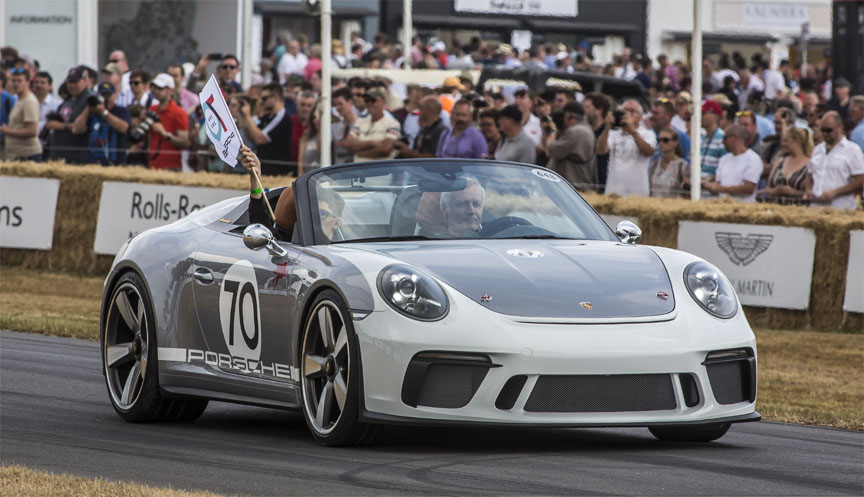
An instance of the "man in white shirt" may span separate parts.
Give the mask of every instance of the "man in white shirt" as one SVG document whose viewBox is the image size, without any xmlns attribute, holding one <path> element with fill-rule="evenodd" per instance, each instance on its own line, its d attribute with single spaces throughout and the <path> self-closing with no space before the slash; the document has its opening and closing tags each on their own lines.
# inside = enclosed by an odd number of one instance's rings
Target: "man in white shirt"
<svg viewBox="0 0 864 497">
<path fill-rule="evenodd" d="M 305 68 L 308 63 L 308 59 L 306 55 L 301 52 L 299 44 L 296 40 L 290 40 L 286 46 L 286 52 L 281 58 L 278 64 L 277 68 L 280 80 L 280 84 L 284 85 L 286 77 L 291 74 L 295 74 L 304 75 Z"/>
<path fill-rule="evenodd" d="M 354 162 L 369 161 L 394 158 L 396 154 L 395 142 L 400 136 L 400 123 L 385 111 L 385 103 L 387 96 L 385 92 L 379 88 L 370 88 L 364 97 L 369 113 L 369 117 L 357 119 L 356 123 L 344 141 L 344 147 L 354 153 Z"/>
<path fill-rule="evenodd" d="M 712 193 L 718 194 L 722 197 L 732 197 L 744 202 L 755 202 L 755 193 L 763 168 L 761 157 L 747 146 L 747 132 L 741 125 L 732 125 L 725 130 L 724 145 L 729 153 L 722 156 L 719 161 L 716 172 L 716 180 L 712 182 L 703 181 L 702 188 Z"/>
<path fill-rule="evenodd" d="M 829 111 L 820 121 L 823 140 L 814 150 L 809 167 L 811 176 L 804 199 L 810 200 L 812 206 L 822 206 L 829 204 L 835 208 L 856 209 L 854 197 L 856 193 L 861 193 L 864 186 L 864 152 L 854 143 L 845 138 L 843 120 L 836 111 Z"/>
<path fill-rule="evenodd" d="M 777 97 L 780 92 L 786 90 L 785 81 L 782 74 L 779 71 L 766 68 L 763 75 L 765 90 L 764 97 L 769 100 Z"/>
<path fill-rule="evenodd" d="M 32 92 L 36 97 L 40 104 L 40 115 L 38 127 L 40 135 L 45 125 L 46 118 L 49 113 L 55 112 L 64 100 L 52 93 L 52 78 L 48 72 L 38 72 L 33 80 L 32 87 Z M 47 137 L 43 142 L 43 146 L 47 145 Z"/>
<path fill-rule="evenodd" d="M 609 154 L 608 174 L 605 193 L 615 193 L 623 196 L 636 195 L 649 196 L 649 183 L 648 172 L 651 158 L 657 144 L 654 132 L 643 124 L 643 110 L 641 104 L 633 99 L 628 99 L 618 108 L 623 111 L 622 126 L 613 129 L 615 122 L 613 111 L 606 114 L 606 127 L 597 139 L 597 155 Z"/>
</svg>

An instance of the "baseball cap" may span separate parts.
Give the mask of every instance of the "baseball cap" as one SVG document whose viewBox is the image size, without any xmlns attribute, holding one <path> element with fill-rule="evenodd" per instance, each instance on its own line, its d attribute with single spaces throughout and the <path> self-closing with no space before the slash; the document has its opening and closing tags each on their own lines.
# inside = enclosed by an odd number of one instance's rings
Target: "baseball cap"
<svg viewBox="0 0 864 497">
<path fill-rule="evenodd" d="M 122 71 L 118 63 L 107 63 L 103 68 L 101 72 L 114 74 L 121 75 Z"/>
<path fill-rule="evenodd" d="M 508 105 L 501 110 L 498 117 L 506 117 L 511 119 L 518 123 L 521 123 L 522 117 L 522 113 L 520 109 L 515 105 Z"/>
<path fill-rule="evenodd" d="M 720 104 L 712 100 L 706 100 L 702 105 L 702 112 L 712 112 L 718 115 L 723 115 L 723 110 Z"/>
<path fill-rule="evenodd" d="M 104 94 L 113 94 L 115 91 L 114 85 L 109 82 L 103 82 L 98 85 L 97 89 L 97 93 L 101 95 Z"/>
<path fill-rule="evenodd" d="M 160 73 L 152 80 L 151 85 L 161 88 L 167 88 L 174 89 L 175 86 L 173 78 L 169 75 L 165 73 Z"/>
<path fill-rule="evenodd" d="M 365 93 L 364 97 L 369 98 L 376 98 L 386 100 L 387 96 L 385 92 L 379 87 L 375 87 L 368 89 Z"/>
<path fill-rule="evenodd" d="M 677 103 L 688 103 L 692 102 L 692 97 L 690 93 L 686 91 L 682 91 L 677 94 L 677 95 L 675 99 Z"/>
<path fill-rule="evenodd" d="M 83 67 L 79 66 L 71 68 L 67 74 L 66 80 L 70 82 L 77 82 L 83 79 L 84 71 Z"/>
</svg>

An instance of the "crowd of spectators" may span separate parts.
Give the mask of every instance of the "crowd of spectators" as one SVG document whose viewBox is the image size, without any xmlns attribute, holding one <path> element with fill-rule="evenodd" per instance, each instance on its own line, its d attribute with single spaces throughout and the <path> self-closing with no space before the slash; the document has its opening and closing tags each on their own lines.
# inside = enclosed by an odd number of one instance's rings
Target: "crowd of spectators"
<svg viewBox="0 0 864 497">
<path fill-rule="evenodd" d="M 729 196 L 746 202 L 759 201 L 857 208 L 864 183 L 864 95 L 851 96 L 849 81 L 833 77 L 824 63 L 802 72 L 784 60 L 775 70 L 758 54 L 748 61 L 738 53 L 721 55 L 717 65 L 703 61 L 703 102 L 693 102 L 689 66 L 660 54 L 655 61 L 626 50 L 607 65 L 594 64 L 587 43 L 573 48 L 558 44 L 538 45 L 521 53 L 506 44 L 475 39 L 461 47 L 415 37 L 408 52 L 381 33 L 370 43 L 354 32 L 347 48 L 337 39 L 332 46 L 334 68 L 476 69 L 488 66 L 527 67 L 542 70 L 593 72 L 632 81 L 644 87 L 644 97 L 615 100 L 609 95 L 582 92 L 576 86 L 538 88 L 489 86 L 476 91 L 472 77 L 447 77 L 439 87 L 394 83 L 385 77 L 332 79 L 332 116 L 323 116 L 319 98 L 321 87 L 321 48 L 301 35 L 269 45 L 248 89 L 240 85 L 241 60 L 230 54 L 206 54 L 196 63 L 173 64 L 163 68 L 131 69 L 122 50 L 113 51 L 103 67 L 72 66 L 61 80 L 39 69 L 38 62 L 10 47 L 2 47 L 0 138 L 3 160 L 64 160 L 71 164 L 131 165 L 178 171 L 237 172 L 218 159 L 202 127 L 203 115 L 197 96 L 213 70 L 243 138 L 261 159 L 263 175 L 300 174 L 320 166 L 321 127 L 331 125 L 333 164 L 399 158 L 437 157 L 503 160 L 543 165 L 559 173 L 579 190 L 622 195 L 678 197 L 689 196 L 691 136 L 701 134 L 700 177 L 704 196 Z M 701 112 L 702 130 L 691 128 L 692 113 Z"/>
</svg>

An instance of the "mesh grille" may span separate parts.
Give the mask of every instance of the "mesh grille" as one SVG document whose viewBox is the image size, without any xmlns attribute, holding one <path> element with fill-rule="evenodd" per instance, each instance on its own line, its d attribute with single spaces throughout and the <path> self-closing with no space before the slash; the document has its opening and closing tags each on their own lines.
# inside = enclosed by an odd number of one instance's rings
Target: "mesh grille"
<svg viewBox="0 0 864 497">
<path fill-rule="evenodd" d="M 473 397 L 488 372 L 488 367 L 475 366 L 440 364 L 432 364 L 429 368 L 423 380 L 418 398 L 417 405 L 440 408 L 457 408 L 464 407 Z"/>
<path fill-rule="evenodd" d="M 578 375 L 556 376 L 548 375 L 539 377 L 525 406 L 525 410 L 531 412 L 618 412 L 668 410 L 677 407 L 670 375 L 664 374 L 651 374 L 649 375 Z"/>
<path fill-rule="evenodd" d="M 707 366 L 708 375 L 714 396 L 718 403 L 723 404 L 732 404 L 749 400 L 746 394 L 748 387 L 745 387 L 745 378 L 749 385 L 749 365 L 747 361 L 733 361 L 723 363 L 711 364 Z"/>
</svg>

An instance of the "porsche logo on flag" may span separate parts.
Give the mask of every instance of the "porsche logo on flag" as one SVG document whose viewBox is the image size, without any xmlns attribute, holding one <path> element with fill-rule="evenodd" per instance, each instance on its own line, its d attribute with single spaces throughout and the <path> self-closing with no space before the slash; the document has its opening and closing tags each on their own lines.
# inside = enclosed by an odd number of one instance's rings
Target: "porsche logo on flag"
<svg viewBox="0 0 864 497">
<path fill-rule="evenodd" d="M 593 307 L 592 303 L 588 302 L 580 302 L 580 306 L 587 310 L 591 310 Z"/>
<path fill-rule="evenodd" d="M 773 235 L 761 234 L 749 234 L 744 238 L 740 233 L 728 232 L 715 232 L 715 237 L 718 247 L 726 253 L 729 258 L 734 264 L 746 266 L 753 262 L 759 255 L 767 250 L 773 240 Z"/>
</svg>

